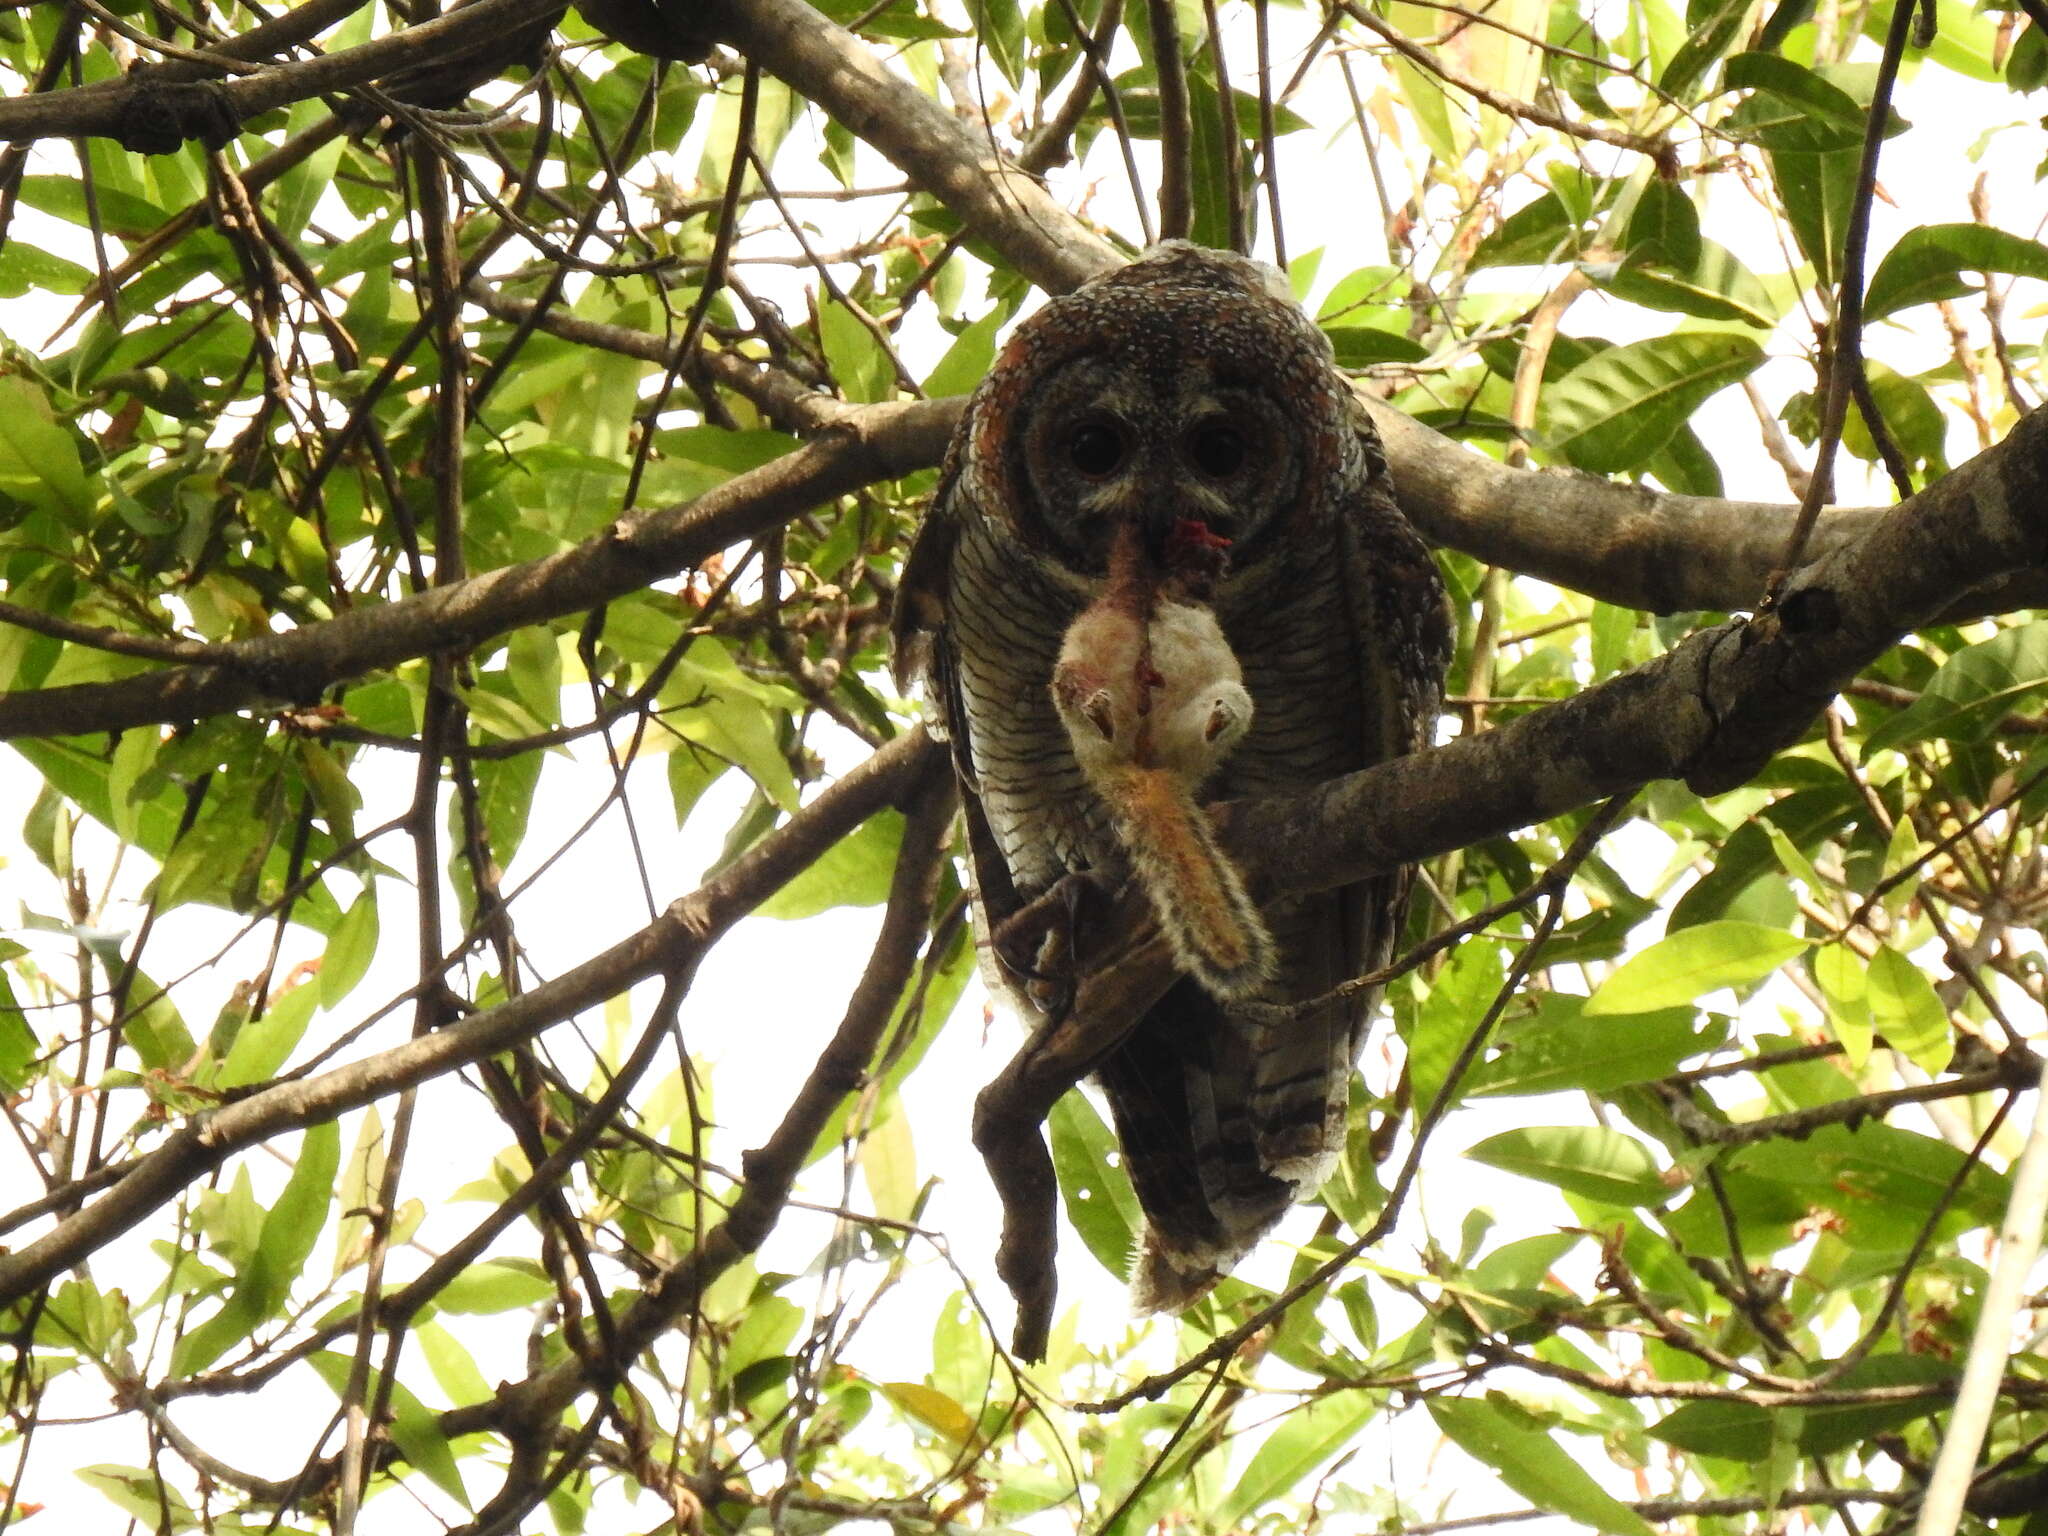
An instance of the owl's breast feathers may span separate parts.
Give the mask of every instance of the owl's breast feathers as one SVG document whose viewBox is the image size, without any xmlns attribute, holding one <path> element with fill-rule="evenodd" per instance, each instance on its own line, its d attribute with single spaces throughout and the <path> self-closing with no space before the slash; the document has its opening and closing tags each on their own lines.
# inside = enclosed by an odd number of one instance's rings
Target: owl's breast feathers
<svg viewBox="0 0 2048 1536">
<path fill-rule="evenodd" d="M 922 677 L 961 770 L 983 936 L 1074 870 L 1119 879 L 1129 860 L 1108 810 L 1088 786 L 1048 689 L 1067 629 L 1100 590 L 1101 576 L 1047 542 L 1062 509 L 1041 504 L 1012 439 L 1045 368 L 1101 350 L 1111 368 L 1135 347 L 1151 363 L 1227 345 L 1240 373 L 1269 353 L 1265 374 L 1304 441 L 1284 445 L 1300 481 L 1293 507 L 1238 546 L 1210 601 L 1254 703 L 1250 728 L 1201 794 L 1208 800 L 1296 791 L 1425 745 L 1434 724 L 1450 639 L 1442 586 L 1428 553 L 1389 495 L 1373 432 L 1301 311 L 1276 301 L 1260 267 L 1225 254 L 1171 246 L 1042 309 L 1022 325 L 960 424 L 939 491 L 905 566 L 896 616 L 899 667 Z M 1132 1284 L 1141 1307 L 1175 1309 L 1198 1296 L 1328 1172 L 1344 1146 L 1351 1072 L 1375 998 L 1356 997 L 1273 1024 L 1236 1012 L 1184 977 L 1097 1069 L 1148 1225 Z M 1310 998 L 1390 957 L 1405 911 L 1408 875 L 1404 872 L 1266 906 L 1278 961 L 1255 1000 L 1281 1004 Z"/>
</svg>

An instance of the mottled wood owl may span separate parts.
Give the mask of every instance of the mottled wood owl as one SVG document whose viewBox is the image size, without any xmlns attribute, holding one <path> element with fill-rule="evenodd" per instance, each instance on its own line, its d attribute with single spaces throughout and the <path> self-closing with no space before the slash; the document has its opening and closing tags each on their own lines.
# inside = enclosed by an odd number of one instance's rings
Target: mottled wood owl
<svg viewBox="0 0 2048 1536">
<path fill-rule="evenodd" d="M 1443 587 L 1430 555 L 1392 496 L 1376 432 L 1278 272 L 1242 257 L 1172 241 L 1040 309 L 1019 326 L 970 402 L 903 574 L 896 616 L 898 670 L 922 678 L 959 770 L 983 942 L 1062 887 L 1115 894 L 1130 879 L 1132 851 L 1078 761 L 1049 687 L 1070 625 L 1101 595 L 1114 550 L 1132 528 L 1163 563 L 1167 542 L 1191 524 L 1227 548 L 1227 564 L 1205 593 L 1254 703 L 1250 726 L 1202 787 L 1203 801 L 1292 792 L 1425 746 L 1435 726 L 1450 641 Z M 1147 1224 L 1132 1283 L 1141 1308 L 1176 1309 L 1198 1296 L 1330 1170 L 1345 1141 L 1349 1080 L 1375 998 L 1359 996 L 1278 1022 L 1259 1019 L 1184 976 L 1096 1068 Z M 1248 997 L 1271 1004 L 1311 998 L 1389 958 L 1407 905 L 1406 871 L 1265 906 L 1275 960 Z M 996 945 L 998 978 L 1027 1013 L 1061 1006 L 1062 990 L 1044 974 L 1051 943 L 1037 953 Z M 1077 964 L 1086 965 L 1088 914 L 1108 910 L 1100 896 L 1066 901 Z"/>
</svg>

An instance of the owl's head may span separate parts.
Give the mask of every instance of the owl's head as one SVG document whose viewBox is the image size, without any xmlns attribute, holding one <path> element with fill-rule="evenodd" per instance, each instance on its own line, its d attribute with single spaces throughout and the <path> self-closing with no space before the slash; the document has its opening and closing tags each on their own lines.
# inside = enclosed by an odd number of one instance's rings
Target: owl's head
<svg viewBox="0 0 2048 1536">
<path fill-rule="evenodd" d="M 1136 525 L 1158 564 L 1177 525 L 1198 523 L 1229 544 L 1232 568 L 1256 564 L 1297 518 L 1316 515 L 1348 439 L 1349 388 L 1334 369 L 1328 344 L 1288 295 L 1277 271 L 1239 256 L 1169 241 L 1130 265 L 1050 302 L 1018 327 L 975 399 L 967 425 L 969 465 L 983 509 L 1057 564 L 1099 575 L 1120 530 Z"/>
</svg>

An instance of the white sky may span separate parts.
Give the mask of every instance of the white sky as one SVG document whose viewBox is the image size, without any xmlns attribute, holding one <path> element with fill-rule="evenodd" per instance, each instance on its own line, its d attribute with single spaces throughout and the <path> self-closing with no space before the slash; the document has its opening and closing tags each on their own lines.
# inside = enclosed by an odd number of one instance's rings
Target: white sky
<svg viewBox="0 0 2048 1536">
<path fill-rule="evenodd" d="M 750 919 L 719 945 L 701 971 L 682 1018 L 690 1048 L 710 1067 L 719 1135 L 713 1155 L 729 1166 L 767 1134 L 840 1015 L 879 918 L 874 910 L 838 911 L 796 925 Z M 565 844 L 568 852 L 520 909 L 522 937 L 537 971 L 556 975 L 647 920 L 622 819 L 616 812 L 573 841 L 610 784 L 601 756 L 586 747 L 550 761 L 512 884 Z M 991 1264 L 997 1211 L 966 1132 L 973 1096 L 1016 1042 L 1015 1025 L 1001 1019 L 984 1035 L 976 986 L 913 1079 L 917 1166 L 942 1181 L 926 1214 L 1007 1328 L 1009 1311 Z M 1911 224 L 1968 219 L 1966 162 L 1991 113 L 2021 121 L 2028 102 L 1929 68 L 1903 84 L 1899 103 L 1915 130 L 1886 146 L 1872 260 Z M 1582 1106 L 1509 1099 L 1463 1112 L 1445 1126 L 1403 1232 L 1410 1246 L 1426 1228 L 1453 1230 L 1465 1209 L 1486 1204 L 1532 1232 L 1571 1224 L 1572 1214 L 1553 1190 L 1454 1158 L 1453 1152 L 1506 1125 L 1580 1118 Z M 1297 190 L 1287 220 L 1292 252 L 1328 247 L 1318 287 L 1385 257 L 1377 202 L 1362 182 L 1352 137 L 1316 166 L 1306 135 L 1289 143 L 1283 170 Z M 446 1200 L 453 1185 L 479 1175 L 478 1151 L 510 1141 L 474 1091 L 441 1082 L 423 1099 L 404 1191 L 429 1207 L 417 1242 L 437 1251 L 482 1213 Z M 252 1472 L 279 1477 L 295 1470 L 333 1405 L 323 1388 L 298 1384 L 253 1399 L 181 1402 L 173 1415 L 198 1441 Z M 21 1494 L 46 1506 L 30 1530 L 120 1530 L 126 1520 L 63 1468 L 102 1461 L 141 1464 L 144 1446 L 133 1422 L 43 1428 Z M 1369 1431 L 1345 1480 L 1415 1494 L 1428 1477 L 1458 1515 L 1513 1508 L 1521 1502 L 1455 1456 L 1437 1461 L 1435 1432 L 1420 1414 Z M 633 777 L 632 797 L 660 901 L 692 889 L 744 797 L 737 773 L 709 794 L 678 838 L 658 765 Z M 878 1313 L 851 1358 L 885 1380 L 924 1372 L 932 1320 L 958 1282 L 923 1249 L 918 1267 Z M 1710 401 L 1694 425 L 1716 448 L 1731 496 L 1786 500 L 1783 476 L 1759 448 L 1755 418 L 1738 390 Z M 412 972 L 406 892 L 387 881 L 384 954 L 351 999 L 313 1026 L 307 1047 L 406 985 Z M 1128 1326 L 1120 1292 L 1068 1231 L 1062 1245 L 1062 1307 L 1079 1307 L 1082 1338 L 1107 1344 Z M 2032 236 L 2048 207 L 2032 176 L 2039 134 L 2007 135 L 1989 159 L 2005 229 Z M 1715 181 L 1708 229 L 1762 274 L 1783 267 L 1775 234 L 1727 177 Z M 62 909 L 54 884 L 19 843 L 18 815 L 0 818 L 0 930 L 13 923 L 20 903 L 52 915 Z M 147 966 L 161 976 L 220 943 L 220 916 L 187 908 L 161 918 Z M 198 1034 L 236 981 L 261 967 L 263 937 L 187 984 L 179 1005 Z M 1924 309 L 1904 327 L 1874 328 L 1867 350 L 1906 371 L 1938 361 L 1947 343 Z M 1565 329 L 1624 341 L 1669 330 L 1677 319 L 1595 299 L 1582 300 Z M 1093 183 L 1092 213 L 1126 231 L 1121 163 L 1106 137 L 1086 165 L 1055 180 L 1055 192 Z M 411 796 L 411 759 L 365 752 L 356 776 L 370 825 Z M 1756 377 L 1771 400 L 1811 384 L 1796 316 L 1771 343 L 1775 359 Z M 793 1212 L 759 1258 L 762 1269 L 802 1269 L 818 1249 L 820 1225 Z M 483 1328 L 463 1319 L 464 1337 L 497 1336 L 507 1357 L 478 1360 L 488 1380 L 523 1375 L 523 1316 Z M 1302 1212 L 1239 1271 L 1260 1284 L 1280 1281 L 1308 1222 Z M 404 1492 L 381 1497 L 369 1517 L 394 1536 L 442 1528 Z M 132 1234 L 95 1260 L 100 1283 L 158 1271 Z M 99 1394 L 81 1373 L 54 1388 L 44 1407 L 51 1418 L 101 1411 Z M 1629 831 L 1621 867 L 1653 874 L 1671 851 L 1651 829 Z M 0 754 L 0 803 L 27 807 L 36 783 L 11 754 Z M 40 343 L 51 323 L 16 304 L 0 308 L 0 327 L 26 346 Z M 12 1142 L 0 1143 L 0 1187 L 28 1191 L 36 1184 Z M 800 1192 L 830 1204 L 840 1199 L 840 1172 L 829 1159 L 809 1174 Z M 906 328 L 905 354 L 935 359 L 943 334 L 926 323 Z M 1309 98 L 1295 108 L 1341 133 L 1349 107 Z M 359 1042 L 358 1053 L 402 1040 L 410 1024 L 401 1013 Z M 1301 16 L 1276 9 L 1277 58 L 1289 59 Z M 1886 494 L 1844 458 L 1844 499 Z M 262 1152 L 249 1157 L 260 1191 L 281 1183 L 283 1165 Z M 1380 1034 L 1364 1066 L 1376 1089 L 1392 1082 Z M 798 314 L 802 303 L 755 266 L 748 280 Z M 575 1080 L 579 1061 L 566 1026 L 546 1041 Z M 49 221 L 23 214 L 19 232 L 64 251 Z M 1172 1329 L 1156 1328 L 1144 1351 L 1154 1366 L 1172 1359 Z M 68 967 L 46 936 L 18 933 L 61 975 Z M 404 1378 L 433 1401 L 440 1400 L 413 1351 Z M 107 839 L 87 837 L 82 867 L 104 870 Z M 67 151 L 38 148 L 31 173 L 62 169 Z M 277 974 L 318 948 L 295 932 Z M 781 160 L 790 177 L 807 156 L 800 134 Z M 879 160 L 863 151 L 863 182 L 891 179 Z M 695 172 L 695 139 L 673 158 L 684 180 Z M 1620 1496 L 1635 1494 L 1617 1468 L 1595 1467 Z M 1516 270 L 1488 281 L 1526 291 L 1534 275 Z M 131 899 L 145 875 L 132 857 L 121 885 Z M 133 923 L 132 900 L 109 908 L 108 926 Z M 1395 1243 L 1380 1258 L 1406 1268 L 1415 1249 Z M 841 766 L 859 751 L 842 736 L 827 756 Z M 1950 457 L 1959 463 L 1973 449 L 1957 423 Z M 633 1020 L 644 1020 L 654 994 L 644 987 L 633 998 Z M 1058 1510 L 1032 1527 L 1064 1530 L 1071 1518 Z M 321 1250 L 308 1268 L 325 1276 L 332 1255 Z M 397 1281 L 420 1261 L 394 1257 Z M 1390 1307 L 1382 1335 L 1406 1326 Z M 594 1016 L 580 1026 L 597 1038 L 605 1025 Z M 512 1246 L 531 1252 L 523 1227 Z M 396 843 L 382 855 L 406 863 Z"/>
</svg>

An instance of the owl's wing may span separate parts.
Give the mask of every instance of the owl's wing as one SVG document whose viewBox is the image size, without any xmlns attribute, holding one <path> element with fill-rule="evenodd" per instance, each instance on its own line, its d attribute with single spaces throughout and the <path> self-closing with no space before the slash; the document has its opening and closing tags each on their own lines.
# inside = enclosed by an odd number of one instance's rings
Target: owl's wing
<svg viewBox="0 0 2048 1536">
<path fill-rule="evenodd" d="M 1428 746 L 1440 711 L 1443 674 L 1450 658 L 1451 632 L 1442 581 L 1428 549 L 1391 497 L 1375 434 L 1361 417 L 1361 438 L 1371 478 L 1341 508 L 1335 531 L 1341 605 L 1356 667 L 1361 708 L 1350 772 Z M 1251 1109 L 1264 1165 L 1308 1191 L 1321 1182 L 1345 1148 L 1350 1078 L 1380 997 L 1377 989 L 1298 1017 L 1261 1026 L 1254 1049 L 1256 1072 Z M 1403 868 L 1303 900 L 1293 916 L 1302 933 L 1286 993 L 1297 1001 L 1390 962 L 1405 924 L 1413 870 Z"/>
<path fill-rule="evenodd" d="M 968 846 L 972 899 L 982 926 L 981 972 L 991 988 L 1010 996 L 1014 985 L 986 945 L 986 938 L 1023 907 L 1008 866 L 982 806 L 968 736 L 958 659 L 949 622 L 953 565 L 961 531 L 953 498 L 957 472 L 950 463 L 925 517 L 914 536 L 899 579 L 891 623 L 895 678 L 900 689 L 920 682 L 931 707 L 933 732 L 948 742 L 961 791 L 961 805 Z"/>
</svg>

